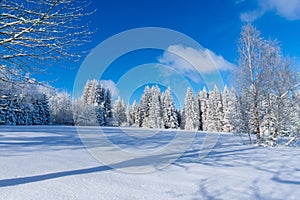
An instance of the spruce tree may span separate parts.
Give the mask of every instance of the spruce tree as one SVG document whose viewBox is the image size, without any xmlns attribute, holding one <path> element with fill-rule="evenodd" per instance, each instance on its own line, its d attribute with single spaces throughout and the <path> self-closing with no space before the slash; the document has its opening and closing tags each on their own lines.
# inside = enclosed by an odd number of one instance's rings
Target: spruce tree
<svg viewBox="0 0 300 200">
<path fill-rule="evenodd" d="M 125 125 L 127 121 L 126 116 L 126 109 L 124 101 L 119 97 L 118 98 L 115 102 L 113 108 L 114 124 L 116 126 L 123 126 Z"/>
<path fill-rule="evenodd" d="M 187 130 L 198 130 L 198 124 L 199 122 L 196 110 L 196 105 L 195 101 L 191 88 L 188 88 L 186 92 L 185 102 L 184 106 L 185 124 L 184 129 Z"/>
<path fill-rule="evenodd" d="M 132 116 L 133 126 L 136 127 L 141 127 L 141 123 L 140 112 L 139 105 L 138 107 L 137 103 L 135 99 L 132 105 Z"/>
<path fill-rule="evenodd" d="M 166 91 L 163 93 L 162 98 L 162 102 L 163 116 L 164 126 L 167 130 L 168 129 L 170 128 L 175 129 L 179 127 L 178 121 L 178 118 L 175 106 L 172 95 L 171 94 L 171 90 L 169 86 Z"/>
<path fill-rule="evenodd" d="M 109 89 L 110 88 L 107 88 L 105 94 L 104 108 L 105 112 L 105 126 L 112 126 L 113 124 L 113 115 L 112 108 L 111 93 Z"/>
<path fill-rule="evenodd" d="M 149 86 L 146 86 L 144 90 L 144 92 L 141 98 L 140 103 L 140 113 L 141 127 L 147 128 L 149 127 L 149 123 L 150 119 L 149 118 L 149 114 L 150 104 L 152 100 L 151 92 L 151 88 L 150 90 Z"/>
</svg>

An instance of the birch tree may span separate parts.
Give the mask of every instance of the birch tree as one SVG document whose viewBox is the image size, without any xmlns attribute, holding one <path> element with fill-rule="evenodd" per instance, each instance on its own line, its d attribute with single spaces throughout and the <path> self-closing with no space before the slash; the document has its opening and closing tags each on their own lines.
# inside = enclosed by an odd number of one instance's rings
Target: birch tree
<svg viewBox="0 0 300 200">
<path fill-rule="evenodd" d="M 287 132 L 291 133 L 291 119 L 295 111 L 290 111 L 292 95 L 299 86 L 299 78 L 296 72 L 291 67 L 290 61 L 285 57 L 284 57 L 276 40 L 267 40 L 260 36 L 259 32 L 255 27 L 250 24 L 243 26 L 238 47 L 239 51 L 239 67 L 237 75 L 238 77 L 238 84 L 243 91 L 241 96 L 244 113 L 247 119 L 248 131 L 256 134 L 256 142 L 259 143 L 264 142 L 272 145 L 276 144 L 278 134 L 283 134 Z M 262 135 L 266 138 L 261 138 Z"/>
<path fill-rule="evenodd" d="M 262 54 L 263 54 L 263 40 L 261 36 L 259 31 L 253 26 L 250 24 L 248 24 L 244 26 L 243 25 L 240 37 L 238 42 L 239 62 L 239 67 L 237 75 L 237 83 L 239 84 L 240 88 L 244 89 L 245 95 L 249 97 L 249 106 L 251 111 L 251 115 L 249 117 L 249 123 L 253 128 L 252 132 L 256 134 L 256 142 L 260 143 L 261 139 L 260 134 L 260 123 L 259 108 L 262 95 L 263 87 L 263 82 L 265 79 L 263 72 Z"/>
</svg>

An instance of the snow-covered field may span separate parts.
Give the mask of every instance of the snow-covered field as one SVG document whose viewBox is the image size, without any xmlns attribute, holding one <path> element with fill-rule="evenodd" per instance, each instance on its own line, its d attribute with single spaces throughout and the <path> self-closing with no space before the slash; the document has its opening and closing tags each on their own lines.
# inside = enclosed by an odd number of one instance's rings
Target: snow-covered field
<svg viewBox="0 0 300 200">
<path fill-rule="evenodd" d="M 199 155 L 206 133 L 198 132 L 192 145 L 181 155 L 163 152 L 158 150 L 168 148 L 167 144 L 174 138 L 175 131 L 164 131 L 156 135 L 152 130 L 127 128 L 125 132 L 133 137 L 120 132 L 118 128 L 107 128 L 105 132 L 109 135 L 110 140 L 125 151 L 130 152 L 139 151 L 139 155 L 145 155 L 137 159 L 123 160 L 123 164 L 118 163 L 108 166 L 104 166 L 88 152 L 78 136 L 76 129 L 72 127 L 43 126 L 37 127 L 8 127 L 2 126 L 0 130 L 0 199 L 110 199 L 139 199 L 248 199 L 300 199 L 300 148 L 280 146 L 275 148 L 264 148 L 251 145 L 242 145 L 241 138 L 230 134 L 221 134 L 216 144 L 203 160 Z M 81 130 L 88 133 L 96 130 L 92 127 L 82 127 Z M 149 156 L 149 152 L 157 152 L 155 159 Z M 185 141 L 185 136 L 176 144 L 180 150 L 180 141 Z M 189 138 L 194 133 L 182 132 Z M 141 173 L 143 169 L 152 169 L 147 173 Z M 106 158 L 110 156 L 109 147 L 106 153 Z"/>
</svg>

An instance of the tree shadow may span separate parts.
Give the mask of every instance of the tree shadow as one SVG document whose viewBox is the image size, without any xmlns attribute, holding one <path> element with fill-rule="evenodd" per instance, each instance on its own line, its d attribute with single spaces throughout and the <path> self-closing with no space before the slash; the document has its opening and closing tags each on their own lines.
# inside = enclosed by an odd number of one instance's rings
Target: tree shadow
<svg viewBox="0 0 300 200">
<path fill-rule="evenodd" d="M 87 174 L 92 173 L 110 170 L 113 168 L 106 166 L 98 166 L 100 167 L 95 167 L 83 169 L 74 170 L 59 172 L 32 176 L 16 178 L 6 179 L 0 180 L 0 187 L 5 187 L 19 185 L 30 183 L 43 181 L 53 179 L 70 176 L 75 175 Z"/>
<path fill-rule="evenodd" d="M 19 185 L 36 182 L 39 182 L 52 179 L 77 175 L 87 174 L 106 171 L 113 170 L 118 170 L 123 168 L 134 167 L 145 166 L 149 166 L 149 165 L 153 166 L 153 169 L 160 170 L 159 167 L 155 168 L 161 164 L 173 159 L 177 157 L 173 154 L 162 154 L 160 155 L 151 156 L 147 156 L 140 158 L 136 158 L 127 160 L 107 166 L 100 166 L 82 169 L 72 170 L 52 173 L 23 177 L 6 179 L 0 180 L 0 187 L 5 187 Z"/>
</svg>

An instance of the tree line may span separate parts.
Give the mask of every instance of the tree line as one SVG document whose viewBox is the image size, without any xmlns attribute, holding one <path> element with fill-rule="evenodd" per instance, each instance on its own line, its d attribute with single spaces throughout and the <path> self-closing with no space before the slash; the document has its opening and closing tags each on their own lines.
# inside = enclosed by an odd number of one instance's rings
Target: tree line
<svg viewBox="0 0 300 200">
<path fill-rule="evenodd" d="M 184 109 L 175 109 L 170 87 L 162 93 L 158 86 L 146 87 L 139 103 L 135 102 L 131 105 L 126 105 L 120 98 L 112 103 L 110 91 L 94 80 L 88 81 L 81 98 L 72 101 L 68 93 L 61 93 L 51 90 L 42 90 L 34 79 L 29 79 L 27 72 L 32 72 L 30 64 L 19 59 L 30 59 L 33 54 L 26 54 L 18 53 L 10 55 L 6 55 L 7 47 L 19 46 L 18 40 L 26 39 L 25 31 L 15 34 L 18 38 L 13 37 L 3 38 L 0 46 L 6 45 L 2 52 L 1 60 L 3 61 L 0 67 L 0 124 L 13 125 L 67 124 L 111 126 L 132 126 L 150 128 L 179 128 L 189 130 L 240 132 L 255 134 L 257 143 L 264 142 L 266 137 L 271 141 L 276 140 L 278 135 L 299 135 L 300 102 L 299 97 L 299 72 L 293 69 L 291 60 L 283 56 L 278 41 L 262 37 L 260 32 L 251 24 L 246 24 L 242 29 L 238 43 L 238 66 L 235 80 L 232 84 L 237 88 L 229 91 L 227 87 L 220 93 L 216 87 L 213 91 L 202 90 L 195 96 L 189 88 L 186 93 Z M 15 6 L 8 6 L 10 1 L 2 1 L 0 5 L 6 9 L 14 9 L 11 16 L 4 13 L 0 15 L 3 19 L 2 30 L 7 30 L 11 25 L 6 23 L 15 12 Z M 22 30 L 26 23 L 33 23 L 22 18 L 21 14 L 15 19 L 21 23 L 12 23 L 17 25 L 16 31 Z M 33 44 L 22 43 L 21 51 Z M 41 26 L 44 19 L 40 19 L 40 24 L 34 24 L 34 28 Z M 63 2 L 72 5 L 73 0 Z M 79 6 L 77 11 L 83 11 Z M 45 37 L 40 37 L 41 42 Z M 15 62 L 16 57 L 20 62 Z M 57 11 L 52 17 L 56 17 Z"/>
</svg>

